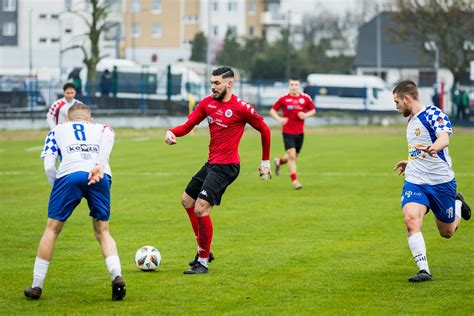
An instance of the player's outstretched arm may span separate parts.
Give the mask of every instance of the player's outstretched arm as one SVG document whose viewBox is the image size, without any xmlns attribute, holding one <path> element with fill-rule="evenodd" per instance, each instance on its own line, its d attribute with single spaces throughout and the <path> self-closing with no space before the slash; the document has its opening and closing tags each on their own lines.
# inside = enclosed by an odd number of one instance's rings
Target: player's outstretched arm
<svg viewBox="0 0 474 316">
<path fill-rule="evenodd" d="M 449 134 L 446 132 L 441 132 L 437 134 L 437 138 L 435 142 L 430 146 L 417 145 L 416 148 L 423 151 L 427 153 L 431 156 L 433 157 L 437 156 L 437 153 L 445 148 L 449 145 Z"/>
<path fill-rule="evenodd" d="M 401 175 L 405 173 L 404 172 L 408 163 L 408 161 L 406 160 L 401 160 L 403 161 L 399 161 L 394 167 L 394 170 L 396 170 L 400 173 L 397 174 Z"/>
</svg>

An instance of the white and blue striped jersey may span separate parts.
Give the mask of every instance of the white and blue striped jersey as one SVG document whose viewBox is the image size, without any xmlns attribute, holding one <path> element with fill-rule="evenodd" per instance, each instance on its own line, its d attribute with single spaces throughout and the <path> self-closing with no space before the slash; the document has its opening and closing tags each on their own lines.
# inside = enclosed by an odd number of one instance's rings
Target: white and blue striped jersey
<svg viewBox="0 0 474 316">
<path fill-rule="evenodd" d="M 406 181 L 416 184 L 424 184 L 433 185 L 445 183 L 454 179 L 454 173 L 452 169 L 452 164 L 447 147 L 437 153 L 437 157 L 432 157 L 425 152 L 416 148 L 418 146 L 430 146 L 436 141 L 438 132 L 447 132 L 450 136 L 452 133 L 452 126 L 448 116 L 435 106 L 425 106 L 422 111 L 411 117 L 408 123 L 406 136 L 408 144 L 408 163 L 405 172 L 405 177 Z"/>
<path fill-rule="evenodd" d="M 61 161 L 55 178 L 59 178 L 71 173 L 79 171 L 89 172 L 97 163 L 104 164 L 104 173 L 111 176 L 111 171 L 109 163 L 109 155 L 112 149 L 114 138 L 114 132 L 109 126 L 97 123 L 77 121 L 63 123 L 58 125 L 49 132 L 45 140 L 45 146 L 41 154 L 41 158 L 46 159 L 54 158 L 54 162 L 59 157 Z"/>
</svg>

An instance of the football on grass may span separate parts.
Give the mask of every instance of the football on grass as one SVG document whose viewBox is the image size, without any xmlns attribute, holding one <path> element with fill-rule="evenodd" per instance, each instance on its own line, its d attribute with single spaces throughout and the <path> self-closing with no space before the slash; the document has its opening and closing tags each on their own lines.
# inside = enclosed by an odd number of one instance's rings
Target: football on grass
<svg viewBox="0 0 474 316">
<path fill-rule="evenodd" d="M 161 255 L 157 248 L 150 246 L 143 246 L 136 252 L 135 259 L 136 265 L 140 270 L 145 271 L 153 271 L 157 270 L 160 264 L 161 260 Z"/>
</svg>

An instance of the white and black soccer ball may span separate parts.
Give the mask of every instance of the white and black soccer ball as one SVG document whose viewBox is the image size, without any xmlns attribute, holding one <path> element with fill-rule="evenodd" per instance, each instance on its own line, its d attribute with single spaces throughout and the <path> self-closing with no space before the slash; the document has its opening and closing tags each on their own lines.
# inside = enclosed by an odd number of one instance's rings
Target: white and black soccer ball
<svg viewBox="0 0 474 316">
<path fill-rule="evenodd" d="M 158 269 L 160 265 L 161 259 L 161 255 L 157 248 L 150 246 L 143 246 L 136 252 L 135 259 L 136 266 L 143 271 L 154 271 Z"/>
</svg>

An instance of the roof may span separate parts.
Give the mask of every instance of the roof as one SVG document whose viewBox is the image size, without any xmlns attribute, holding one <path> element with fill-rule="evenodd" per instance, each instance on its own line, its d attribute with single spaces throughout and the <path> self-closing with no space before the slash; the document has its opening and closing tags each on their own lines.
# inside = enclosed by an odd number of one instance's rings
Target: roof
<svg viewBox="0 0 474 316">
<path fill-rule="evenodd" d="M 390 28 L 397 29 L 397 24 L 391 17 L 391 12 L 382 12 L 371 20 L 360 27 L 359 30 L 358 42 L 355 59 L 353 65 L 355 67 L 377 67 L 377 18 L 380 18 L 381 32 L 381 66 L 384 68 L 429 68 L 434 67 L 434 53 L 431 55 L 422 48 L 424 43 L 420 43 L 417 49 L 415 42 L 397 42 L 393 39 L 393 35 L 389 30 Z"/>
</svg>

